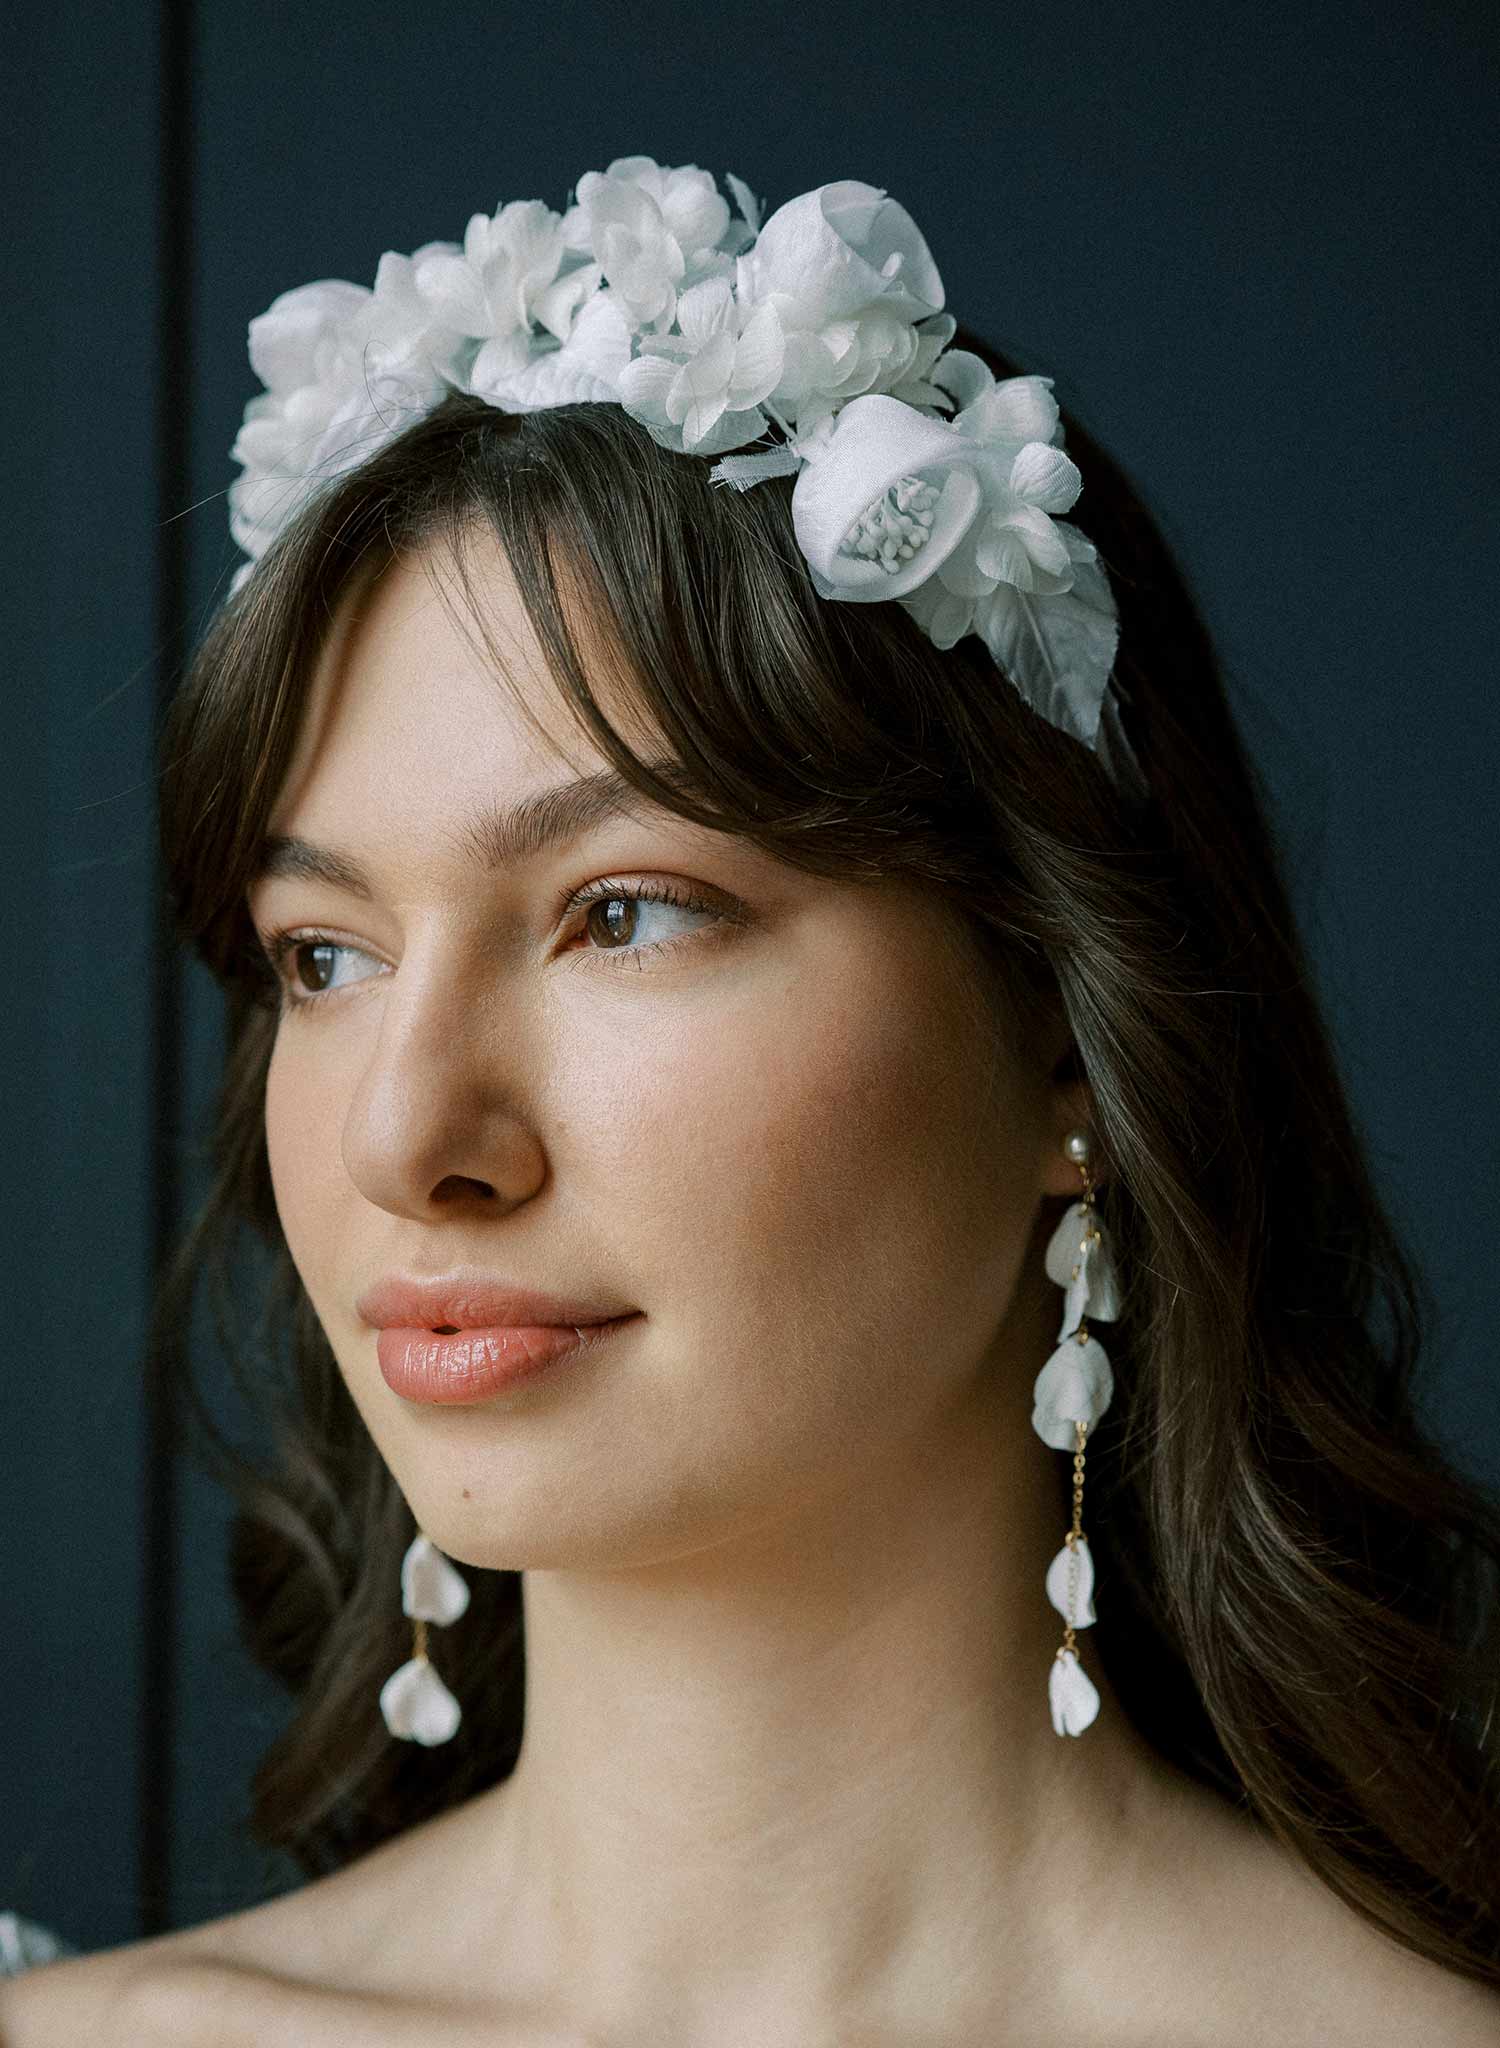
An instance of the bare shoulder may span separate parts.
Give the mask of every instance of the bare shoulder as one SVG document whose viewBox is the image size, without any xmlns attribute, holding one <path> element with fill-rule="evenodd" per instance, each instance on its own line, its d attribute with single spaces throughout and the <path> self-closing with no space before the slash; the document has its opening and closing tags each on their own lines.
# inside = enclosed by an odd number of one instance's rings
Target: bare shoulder
<svg viewBox="0 0 1500 2048">
<path fill-rule="evenodd" d="M 1235 1890 L 1238 1955 L 1224 1967 L 1233 1990 L 1230 2007 L 1240 2021 L 1233 2048 L 1427 2048 L 1500 2048 L 1500 1991 L 1408 1949 L 1364 1917 L 1286 1849 L 1262 1835 L 1241 1868 Z"/>
<path fill-rule="evenodd" d="M 0 1980 L 0 2043 L 5 2048 L 73 2048 L 83 2042 L 126 2048 L 126 2044 L 194 2040 L 189 2021 L 195 2009 L 204 2022 L 226 1988 L 289 1968 L 291 1977 L 313 1981 L 318 1973 L 319 1928 L 327 1931 L 346 1919 L 340 1904 L 362 1885 L 359 1863 L 329 1879 L 200 1925 L 51 1962 Z"/>
<path fill-rule="evenodd" d="M 1289 1988 L 1306 2002 L 1305 2039 L 1321 2048 L 1375 2048 L 1375 2044 L 1431 2044 L 1437 2048 L 1500 2048 L 1500 1991 L 1409 1949 L 1376 1927 L 1307 1872 L 1306 1884 L 1320 1896 L 1296 1937 Z M 1286 2048 L 1294 2038 L 1283 2032 L 1265 2037 Z"/>
<path fill-rule="evenodd" d="M 305 1893 L 297 1892 L 198 1926 L 51 1962 L 0 1980 L 0 2043 L 5 2048 L 74 2048 L 85 2041 L 103 2048 L 134 2048 L 134 2043 L 192 2041 L 189 2019 L 195 2008 L 202 2022 L 237 1982 L 274 1974 L 287 1956 L 309 1962 L 313 1944 Z"/>
<path fill-rule="evenodd" d="M 146 2048 L 146 2044 L 187 2043 L 207 2038 L 208 2023 L 223 2024 L 226 2003 L 239 2018 L 239 2001 L 226 1996 L 227 1983 L 208 1987 L 203 1973 L 213 1970 L 214 1928 L 210 1925 L 64 1958 L 0 1980 L 0 2043 L 5 2048 L 73 2048 L 85 2042 L 106 2048 Z M 224 2025 L 223 2039 L 238 2038 Z"/>
<path fill-rule="evenodd" d="M 1413 1952 L 1367 1920 L 1280 1842 L 1213 1793 L 1181 1785 L 1170 1800 L 1160 1840 L 1132 1874 L 1128 1907 L 1110 1930 L 1100 2005 L 1089 2016 L 1093 2039 L 1178 2048 L 1464 2048 L 1500 2048 L 1500 1991 Z"/>
<path fill-rule="evenodd" d="M 543 2015 L 521 2007 L 479 2010 L 447 2003 L 429 1987 L 416 1992 L 371 1988 L 340 1968 L 323 1899 L 314 1918 L 294 1910 L 299 1893 L 201 1927 L 37 1967 L 0 1982 L 0 2048 L 228 2048 L 593 2048 Z"/>
<path fill-rule="evenodd" d="M 7 2048 L 203 2048 L 586 2048 L 584 2044 L 526 2015 L 480 2015 L 437 2009 L 430 2000 L 367 1995 L 304 1982 L 149 1942 L 131 1948 L 45 1965 L 0 1982 L 0 2042 Z"/>
<path fill-rule="evenodd" d="M 440 1816 L 393 1839 L 342 1869 L 270 1900 L 193 1927 L 48 1964 L 0 1981 L 0 2048 L 190 2048 L 211 2042 L 218 2048 L 320 2048 L 323 2041 L 344 2048 L 562 2048 L 562 2038 L 522 2011 L 466 2015 L 460 2007 L 441 2011 L 432 1985 L 405 1986 L 391 1962 L 410 1946 L 410 1929 L 421 1923 L 428 1858 L 449 1817 Z"/>
</svg>

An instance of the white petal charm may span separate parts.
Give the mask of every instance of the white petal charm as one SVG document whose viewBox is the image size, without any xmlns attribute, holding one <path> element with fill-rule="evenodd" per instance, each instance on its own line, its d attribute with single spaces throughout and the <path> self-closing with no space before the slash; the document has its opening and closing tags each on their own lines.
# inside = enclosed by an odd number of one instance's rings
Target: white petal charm
<svg viewBox="0 0 1500 2048">
<path fill-rule="evenodd" d="M 1099 1240 L 1091 1245 L 1085 1262 L 1087 1287 L 1087 1316 L 1092 1321 L 1115 1321 L 1120 1314 L 1120 1287 L 1108 1233 L 1096 1222 Z"/>
<path fill-rule="evenodd" d="M 379 1696 L 380 1710 L 390 1733 L 398 1738 L 413 1740 L 425 1746 L 434 1746 L 450 1740 L 462 1720 L 460 1706 L 425 1656 L 415 1657 L 398 1668 L 386 1681 Z"/>
<path fill-rule="evenodd" d="M 1073 1553 L 1066 1541 L 1048 1569 L 1045 1583 L 1048 1600 L 1075 1630 L 1095 1623 L 1096 1617 L 1093 1605 L 1094 1571 L 1086 1537 L 1080 1536 L 1077 1542 L 1078 1568 L 1076 1590 L 1076 1612 L 1069 1612 L 1068 1587 L 1070 1563 Z"/>
<path fill-rule="evenodd" d="M 1057 1333 L 1057 1341 L 1061 1343 L 1076 1332 L 1082 1324 L 1089 1293 L 1088 1261 L 1086 1253 L 1081 1260 L 1075 1276 L 1066 1289 L 1061 1323 Z"/>
<path fill-rule="evenodd" d="M 1109 1255 L 1107 1245 L 1101 1234 L 1100 1241 L 1087 1243 L 1080 1254 L 1078 1270 L 1066 1289 L 1062 1322 L 1058 1332 L 1059 1343 L 1073 1333 L 1085 1316 L 1090 1322 L 1116 1320 L 1119 1312 L 1119 1294 L 1114 1267 Z"/>
<path fill-rule="evenodd" d="M 1078 1262 L 1080 1247 L 1089 1227 L 1084 1204 L 1079 1200 L 1070 1206 L 1059 1221 L 1047 1246 L 1044 1263 L 1047 1276 L 1059 1286 L 1066 1287 Z"/>
<path fill-rule="evenodd" d="M 1099 1694 L 1072 1650 L 1064 1649 L 1055 1654 L 1049 1678 L 1049 1701 L 1055 1734 L 1078 1736 L 1091 1725 L 1098 1712 L 1100 1701 Z"/>
<path fill-rule="evenodd" d="M 1120 1288 L 1107 1232 L 1094 1212 L 1092 1219 L 1082 1203 L 1074 1203 L 1064 1215 L 1053 1234 L 1044 1256 L 1047 1275 L 1066 1290 L 1062 1321 L 1058 1333 L 1059 1342 L 1071 1335 L 1086 1314 L 1089 1321 L 1116 1321 L 1120 1308 Z"/>
<path fill-rule="evenodd" d="M 1108 1407 L 1113 1391 L 1113 1379 L 1107 1352 L 1092 1336 L 1080 1343 L 1074 1335 L 1060 1343 L 1038 1375 L 1034 1385 L 1033 1427 L 1049 1447 L 1072 1452 L 1076 1443 L 1075 1421 L 1083 1420 L 1091 1430 Z"/>
<path fill-rule="evenodd" d="M 409 1547 L 403 1560 L 401 1575 L 403 1612 L 409 1616 L 439 1624 L 448 1624 L 459 1618 L 467 1609 L 470 1597 L 468 1585 L 449 1561 L 424 1534 L 419 1533 Z"/>
</svg>

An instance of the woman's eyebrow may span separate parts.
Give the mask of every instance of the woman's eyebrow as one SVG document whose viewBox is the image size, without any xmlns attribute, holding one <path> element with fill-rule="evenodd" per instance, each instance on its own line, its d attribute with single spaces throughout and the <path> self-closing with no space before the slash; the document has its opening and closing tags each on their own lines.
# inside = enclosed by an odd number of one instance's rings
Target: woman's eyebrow
<svg viewBox="0 0 1500 2048">
<path fill-rule="evenodd" d="M 612 768 L 550 786 L 512 804 L 481 809 L 444 837 L 453 851 L 480 872 L 493 872 L 525 862 L 544 851 L 566 843 L 613 817 L 624 815 L 648 816 L 661 810 Z M 263 839 L 251 881 L 280 876 L 319 880 L 368 901 L 374 890 L 367 869 L 354 856 L 292 836 L 269 834 Z M 673 789 L 688 790 L 688 777 L 678 761 L 658 758 L 645 764 Z"/>
</svg>

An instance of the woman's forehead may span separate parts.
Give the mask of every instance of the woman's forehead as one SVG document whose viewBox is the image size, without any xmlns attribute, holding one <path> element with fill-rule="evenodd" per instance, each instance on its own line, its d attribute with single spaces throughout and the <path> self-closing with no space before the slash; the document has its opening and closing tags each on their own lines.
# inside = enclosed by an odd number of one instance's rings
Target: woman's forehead
<svg viewBox="0 0 1500 2048">
<path fill-rule="evenodd" d="M 571 720 L 519 600 L 487 622 L 488 638 L 464 629 L 462 614 L 433 583 L 423 561 L 400 557 L 343 591 L 305 673 L 293 769 L 300 774 L 336 740 L 342 752 L 366 744 L 437 754 L 484 740 L 513 752 L 516 746 L 571 749 Z"/>
<path fill-rule="evenodd" d="M 579 770 L 605 760 L 555 671 L 529 614 L 507 554 L 497 537 L 486 529 L 448 541 L 435 536 L 350 575 L 312 662 L 308 693 L 320 706 L 355 682 L 375 680 L 420 704 L 423 682 L 438 676 L 475 683 L 522 716 L 540 747 Z M 620 652 L 620 636 L 582 575 L 564 560 L 559 563 L 558 591 L 562 614 L 590 692 L 611 725 L 641 757 L 666 751 L 667 744 Z"/>
</svg>

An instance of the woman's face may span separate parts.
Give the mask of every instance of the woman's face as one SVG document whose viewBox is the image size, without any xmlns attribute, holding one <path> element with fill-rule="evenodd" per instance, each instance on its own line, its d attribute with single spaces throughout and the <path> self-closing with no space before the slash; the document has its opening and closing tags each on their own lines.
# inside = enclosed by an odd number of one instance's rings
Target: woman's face
<svg viewBox="0 0 1500 2048">
<path fill-rule="evenodd" d="M 1077 1192 L 1059 1145 L 1072 1116 L 1049 1077 L 1067 1042 L 1006 1054 L 964 980 L 964 947 L 940 906 L 905 883 L 845 884 L 802 874 L 749 845 L 644 807 L 490 872 L 463 842 L 471 819 L 608 765 L 561 706 L 498 550 L 489 600 L 544 742 L 449 614 L 417 558 L 345 598 L 314 676 L 309 712 L 269 830 L 339 851 L 368 874 L 369 898 L 297 874 L 262 877 L 250 894 L 256 926 L 330 933 L 282 961 L 296 1004 L 281 1017 L 266 1088 L 267 1140 L 276 1201 L 291 1253 L 352 1396 L 423 1529 L 464 1563 L 515 1568 L 624 1567 L 668 1560 L 797 1514 L 857 1484 L 998 1374 L 1017 1434 L 1029 1437 L 1030 1383 L 1049 1351 L 1058 1302 L 1032 1235 L 1041 1196 Z M 507 1282 L 640 1312 L 593 1353 L 473 1406 L 418 1405 L 390 1389 L 356 1301 L 385 1275 L 443 1276 L 463 1265 Z M 597 881 L 664 886 L 703 905 L 564 903 Z M 599 695 L 633 745 L 664 753 L 600 683 Z"/>
</svg>

